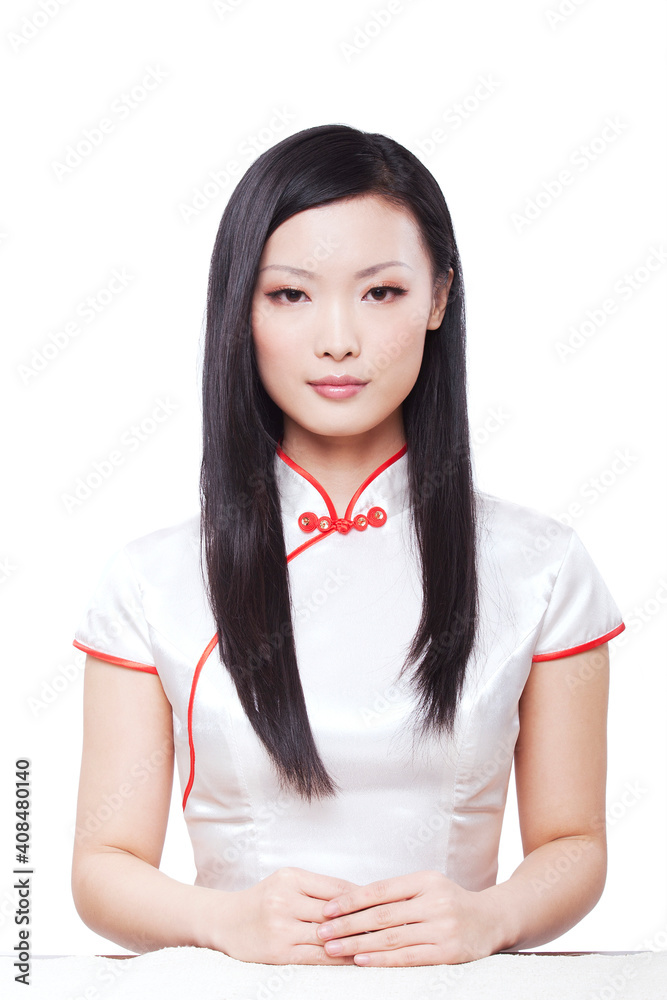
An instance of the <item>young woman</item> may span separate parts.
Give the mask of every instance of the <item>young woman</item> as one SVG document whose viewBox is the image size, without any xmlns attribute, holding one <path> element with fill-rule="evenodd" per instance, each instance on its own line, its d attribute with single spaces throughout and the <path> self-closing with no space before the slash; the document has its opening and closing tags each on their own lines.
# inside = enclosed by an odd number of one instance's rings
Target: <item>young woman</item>
<svg viewBox="0 0 667 1000">
<path fill-rule="evenodd" d="M 306 129 L 280 142 L 253 162 L 233 193 L 221 220 L 210 268 L 203 387 L 202 516 L 132 541 L 111 559 L 74 640 L 85 653 L 85 722 L 72 885 L 81 918 L 95 931 L 136 952 L 181 944 L 212 948 L 250 962 L 403 966 L 461 962 L 547 942 L 574 925 L 599 899 L 606 872 L 605 801 L 608 640 L 624 629 L 619 610 L 576 533 L 552 518 L 473 488 L 466 403 L 464 301 L 461 268 L 448 209 L 436 180 L 414 155 L 391 139 L 337 124 Z M 198 875 L 192 887 L 159 872 L 176 758 Z M 508 880 L 496 885 L 499 835 L 513 760 L 525 858 Z"/>
</svg>

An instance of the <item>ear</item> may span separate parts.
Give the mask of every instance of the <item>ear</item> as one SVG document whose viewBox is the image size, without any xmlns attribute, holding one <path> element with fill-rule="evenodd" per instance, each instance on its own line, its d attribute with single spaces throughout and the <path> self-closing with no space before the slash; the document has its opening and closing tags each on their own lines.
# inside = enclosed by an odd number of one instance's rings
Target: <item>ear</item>
<svg viewBox="0 0 667 1000">
<path fill-rule="evenodd" d="M 454 273 L 452 268 L 450 268 L 446 281 L 439 284 L 434 294 L 432 309 L 430 313 L 427 325 L 427 329 L 438 329 L 442 322 L 445 311 L 449 293 L 453 279 Z"/>
</svg>

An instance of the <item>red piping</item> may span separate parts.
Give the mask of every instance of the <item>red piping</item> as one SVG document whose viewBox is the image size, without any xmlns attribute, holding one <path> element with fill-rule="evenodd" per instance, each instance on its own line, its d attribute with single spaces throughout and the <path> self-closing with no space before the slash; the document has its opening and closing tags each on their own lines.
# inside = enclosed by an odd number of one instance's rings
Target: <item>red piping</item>
<svg viewBox="0 0 667 1000">
<path fill-rule="evenodd" d="M 218 638 L 217 632 L 209 642 L 200 658 L 195 670 L 192 682 L 188 710 L 188 732 L 190 755 L 190 771 L 189 780 L 184 793 L 182 807 L 184 811 L 194 780 L 195 764 L 195 753 L 194 744 L 192 736 L 192 719 L 195 693 L 198 680 L 203 666 L 211 652 L 217 643 Z"/>
<path fill-rule="evenodd" d="M 279 456 L 295 471 L 301 475 L 311 483 L 319 492 L 327 505 L 330 517 L 335 521 L 338 517 L 333 502 L 324 489 L 314 477 L 291 459 L 282 449 L 278 443 L 276 449 Z"/>
<path fill-rule="evenodd" d="M 192 719 L 196 687 L 201 670 L 218 641 L 217 632 L 208 644 L 197 665 L 193 678 L 188 710 L 188 734 L 190 754 L 190 775 L 183 799 L 184 810 L 194 781 L 195 765 L 195 753 L 192 732 Z M 537 655 L 532 658 L 534 663 L 564 657 L 588 650 L 609 640 L 622 632 L 626 626 L 622 623 L 610 632 L 587 643 L 562 651 Z M 323 497 L 330 515 L 334 521 L 338 518 L 333 502 L 319 482 L 310 474 L 290 458 L 282 449 L 279 441 L 276 447 L 277 454 L 288 466 L 301 475 L 313 485 Z M 349 519 L 355 503 L 363 491 L 379 474 L 404 455 L 407 450 L 407 442 L 401 449 L 383 463 L 360 485 L 347 506 L 345 517 Z M 287 557 L 287 562 L 306 549 L 329 535 L 333 531 L 328 531 L 308 540 L 291 552 Z"/>
<path fill-rule="evenodd" d="M 593 648 L 611 639 L 621 633 L 626 627 L 623 621 L 619 626 L 602 636 L 583 644 L 567 649 L 545 654 L 538 654 L 532 657 L 533 662 L 538 662 L 551 660 L 576 654 Z"/>
<path fill-rule="evenodd" d="M 192 719 L 196 686 L 203 666 L 218 641 L 216 633 L 207 646 L 198 663 L 192 681 L 188 712 L 188 735 L 190 754 L 190 772 L 189 779 L 183 798 L 183 810 L 184 810 L 194 781 L 195 761 L 195 754 L 192 730 Z M 281 438 L 276 447 L 277 454 L 294 470 L 310 482 L 322 495 L 332 520 L 337 520 L 337 515 L 333 502 L 324 489 L 313 476 L 291 459 L 280 447 Z M 348 505 L 345 516 L 348 520 L 357 499 L 374 478 L 405 454 L 407 447 L 407 442 L 401 449 L 383 463 L 373 472 L 364 481 L 354 494 Z M 303 551 L 333 532 L 326 532 L 308 540 L 291 552 L 287 557 L 287 562 Z"/>
<path fill-rule="evenodd" d="M 355 493 L 349 503 L 344 516 L 346 519 L 350 519 L 351 513 L 358 498 L 366 487 L 383 471 L 406 453 L 407 449 L 407 442 L 398 452 L 384 462 L 373 472 L 366 479 L 360 486 Z"/>
<path fill-rule="evenodd" d="M 336 530 L 332 527 L 329 531 L 321 533 L 303 543 L 291 552 L 287 557 L 287 562 L 290 562 L 291 559 L 307 548 L 320 541 Z"/>
<path fill-rule="evenodd" d="M 135 669 L 139 671 L 157 674 L 159 673 L 154 665 L 147 665 L 136 661 L 132 661 L 121 658 L 93 649 L 82 644 L 75 639 L 72 645 L 83 651 L 98 658 L 109 662 L 116 665 Z"/>
<path fill-rule="evenodd" d="M 309 481 L 321 494 L 326 504 L 332 520 L 337 520 L 338 516 L 333 503 L 327 492 L 313 476 L 291 459 L 281 448 L 279 441 L 276 447 L 277 453 L 291 468 Z M 397 452 L 374 470 L 359 487 L 348 504 L 344 517 L 349 519 L 355 503 L 365 488 L 382 472 L 406 453 L 407 449 L 407 442 Z"/>
</svg>

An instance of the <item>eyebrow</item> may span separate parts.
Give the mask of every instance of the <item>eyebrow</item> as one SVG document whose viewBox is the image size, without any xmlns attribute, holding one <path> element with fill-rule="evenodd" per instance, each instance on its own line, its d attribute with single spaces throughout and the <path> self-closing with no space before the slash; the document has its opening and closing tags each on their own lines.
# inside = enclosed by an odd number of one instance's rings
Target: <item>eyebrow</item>
<svg viewBox="0 0 667 1000">
<path fill-rule="evenodd" d="M 392 266 L 403 266 L 413 270 L 411 266 L 404 262 L 393 260 L 376 264 L 356 272 L 352 277 L 359 279 L 373 275 L 385 268 Z M 278 264 L 271 264 L 260 269 L 260 272 L 271 269 L 277 269 L 286 271 L 302 277 L 314 278 L 318 277 L 314 273 L 307 270 L 291 266 Z"/>
</svg>

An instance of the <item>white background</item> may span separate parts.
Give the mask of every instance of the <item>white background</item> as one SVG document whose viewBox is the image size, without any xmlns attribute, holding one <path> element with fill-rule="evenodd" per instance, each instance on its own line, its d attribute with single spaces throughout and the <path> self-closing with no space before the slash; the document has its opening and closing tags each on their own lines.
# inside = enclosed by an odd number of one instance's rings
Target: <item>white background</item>
<svg viewBox="0 0 667 1000">
<path fill-rule="evenodd" d="M 470 404 L 478 482 L 485 490 L 558 516 L 578 503 L 574 524 L 622 610 L 628 630 L 612 643 L 608 800 L 610 860 L 607 889 L 593 913 L 545 950 L 633 950 L 663 939 L 665 927 L 665 605 L 667 601 L 664 433 L 665 293 L 665 4 L 643 0 L 573 0 L 448 3 L 425 0 L 378 3 L 247 0 L 226 3 L 111 0 L 66 3 L 9 1 L 0 14 L 3 154 L 0 263 L 2 269 L 4 510 L 0 535 L 3 690 L 0 771 L 0 950 L 8 954 L 15 943 L 12 789 L 15 758 L 32 760 L 33 949 L 35 954 L 124 953 L 81 923 L 71 899 L 70 870 L 82 732 L 82 656 L 70 645 L 105 560 L 128 540 L 197 512 L 200 447 L 200 343 L 209 260 L 219 219 L 234 182 L 213 185 L 210 175 L 233 159 L 247 167 L 258 149 L 311 125 L 338 122 L 390 135 L 421 157 L 445 191 L 459 243 L 467 294 Z M 196 872 L 176 788 L 162 870 L 190 883 Z M 74 508 L 63 500 L 113 450 L 121 448 L 124 463 Z M 507 878 L 522 856 L 511 795 L 502 842 L 500 878 Z M 100 143 L 58 177 L 57 164 L 105 117 L 113 124 Z M 133 430 L 161 401 L 168 400 L 174 412 L 139 442 Z M 127 286 L 106 305 L 104 292 L 114 270 L 126 273 Z M 103 308 L 90 323 L 78 309 L 89 295 Z M 136 90 L 130 111 L 119 107 L 151 70 L 151 91 Z M 574 350 L 558 351 L 588 321 Z M 572 183 L 558 190 L 556 178 L 569 169 Z M 202 207 L 185 218 L 199 188 Z M 380 28 L 373 12 L 394 10 Z M 61 332 L 74 321 L 79 332 L 68 340 Z M 531 221 L 517 221 L 537 198 Z"/>
</svg>

